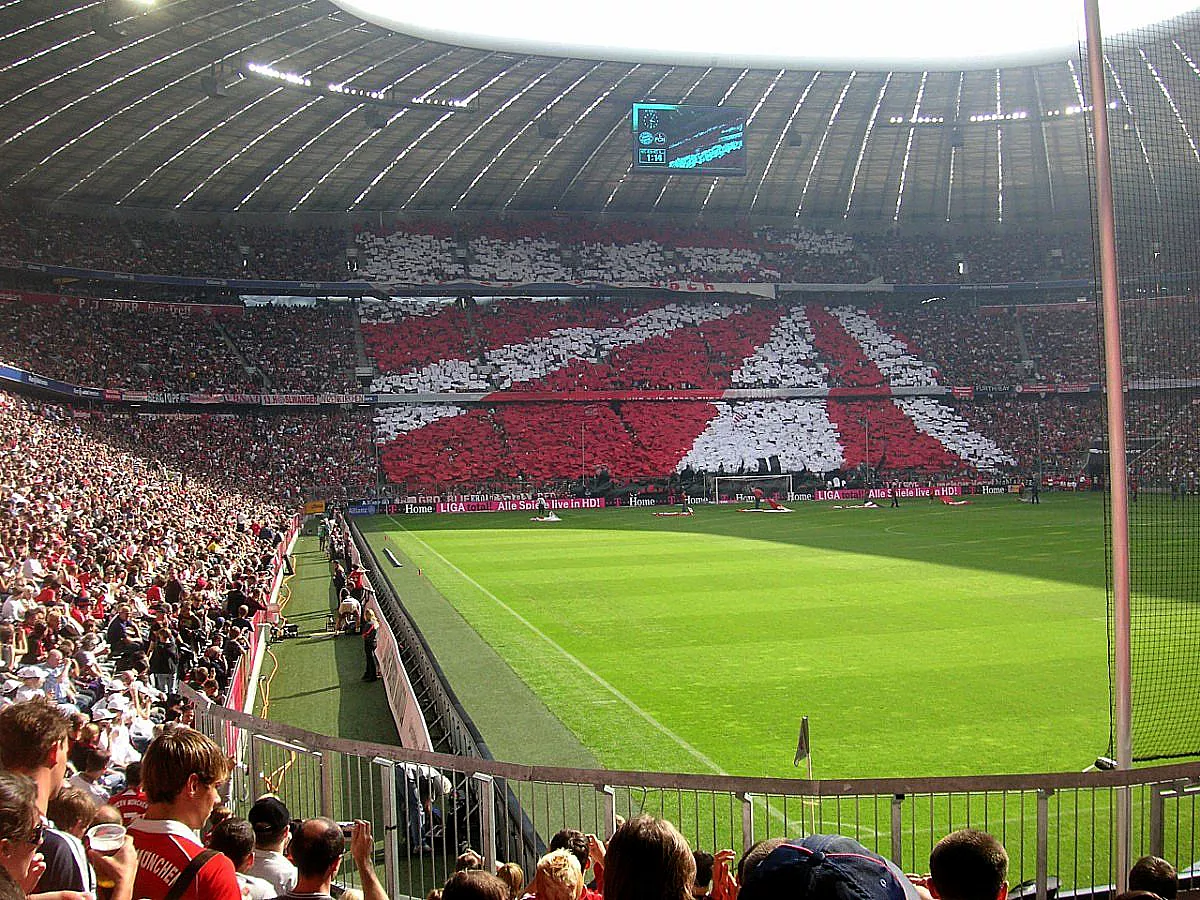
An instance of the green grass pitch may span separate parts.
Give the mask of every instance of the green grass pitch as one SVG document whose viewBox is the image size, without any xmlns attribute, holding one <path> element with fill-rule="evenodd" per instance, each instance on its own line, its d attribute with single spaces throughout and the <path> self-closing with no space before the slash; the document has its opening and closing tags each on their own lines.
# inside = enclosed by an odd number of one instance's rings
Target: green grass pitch
<svg viewBox="0 0 1200 900">
<path fill-rule="evenodd" d="M 837 510 L 830 504 L 795 503 L 792 515 L 751 515 L 729 507 L 698 506 L 693 519 L 658 519 L 647 509 L 569 511 L 558 525 L 533 524 L 526 513 L 360 519 L 374 548 L 388 547 L 409 561 L 402 569 L 386 569 L 497 757 L 522 762 L 759 775 L 796 775 L 792 762 L 801 715 L 810 716 L 815 777 L 905 776 L 1079 770 L 1107 749 L 1109 723 L 1102 505 L 1099 497 L 1055 494 L 1036 507 L 1009 497 L 975 498 L 965 507 L 907 500 L 899 509 Z"/>
</svg>

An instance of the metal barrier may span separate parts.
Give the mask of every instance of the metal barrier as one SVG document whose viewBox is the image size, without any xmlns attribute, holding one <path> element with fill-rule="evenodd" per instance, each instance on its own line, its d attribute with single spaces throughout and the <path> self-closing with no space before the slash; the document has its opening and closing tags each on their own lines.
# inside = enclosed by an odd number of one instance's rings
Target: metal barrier
<svg viewBox="0 0 1200 900">
<path fill-rule="evenodd" d="M 351 540 L 347 544 L 353 564 L 368 562 L 369 591 L 373 596 L 396 640 L 402 663 L 414 688 L 436 749 L 457 756 L 493 758 L 485 741 L 459 701 L 419 630 L 396 595 L 390 582 L 381 574 L 382 568 L 374 552 L 352 520 L 347 524 Z M 525 812 L 517 793 L 507 785 L 480 782 L 462 787 L 458 802 L 478 809 L 489 817 L 488 831 L 499 833 L 506 852 L 503 860 L 517 862 L 529 870 L 545 850 L 545 844 Z"/>
<path fill-rule="evenodd" d="M 696 849 L 745 848 L 760 838 L 821 832 L 847 833 L 908 871 L 926 872 L 929 850 L 938 839 L 955 828 L 971 826 L 991 831 L 1006 845 L 1011 858 L 1010 881 L 1029 881 L 1028 895 L 1045 899 L 1052 884 L 1081 896 L 1108 892 L 1114 876 L 1113 829 L 1118 791 L 1131 792 L 1133 855 L 1160 854 L 1186 873 L 1195 861 L 1197 800 L 1200 795 L 1200 764 L 1190 763 L 1127 771 L 997 776 L 812 781 L 535 767 L 333 738 L 270 722 L 197 699 L 197 727 L 216 738 L 234 728 L 248 741 L 248 763 L 236 773 L 232 800 L 239 809 L 267 790 L 280 794 L 296 817 L 325 814 L 339 821 L 362 817 L 373 822 L 379 843 L 378 859 L 390 897 L 423 897 L 453 872 L 455 856 L 467 845 L 481 852 L 490 865 L 515 860 L 532 872 L 526 846 L 496 819 L 501 792 L 510 792 L 540 844 L 563 826 L 610 836 L 619 818 L 646 812 L 673 820 Z"/>
</svg>

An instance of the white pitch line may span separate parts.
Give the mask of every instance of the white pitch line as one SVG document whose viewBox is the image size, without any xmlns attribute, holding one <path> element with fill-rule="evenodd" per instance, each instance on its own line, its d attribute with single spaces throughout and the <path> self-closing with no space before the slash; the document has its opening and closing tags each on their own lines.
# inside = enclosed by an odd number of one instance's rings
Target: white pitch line
<svg viewBox="0 0 1200 900">
<path fill-rule="evenodd" d="M 393 516 L 388 517 L 393 523 L 485 596 L 493 601 L 598 684 L 610 693 L 655 729 L 675 742 L 686 751 L 717 774 L 729 774 L 712 759 L 661 723 L 577 657 L 564 648 L 534 624 L 462 570 L 402 524 Z"/>
</svg>

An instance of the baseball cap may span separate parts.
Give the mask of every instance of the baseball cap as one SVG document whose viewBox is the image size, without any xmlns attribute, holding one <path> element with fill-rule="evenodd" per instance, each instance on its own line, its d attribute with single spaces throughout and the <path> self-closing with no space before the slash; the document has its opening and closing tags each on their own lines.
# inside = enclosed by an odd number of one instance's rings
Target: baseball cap
<svg viewBox="0 0 1200 900">
<path fill-rule="evenodd" d="M 775 849 L 746 875 L 738 900 L 917 900 L 918 896 L 914 887 L 894 865 L 850 838 L 837 835 L 812 835 L 801 840 L 784 843 Z"/>
<path fill-rule="evenodd" d="M 270 796 L 265 796 L 256 801 L 249 811 L 247 818 L 256 833 L 266 835 L 279 833 L 286 828 L 290 820 L 290 813 L 286 805 L 276 797 Z"/>
</svg>

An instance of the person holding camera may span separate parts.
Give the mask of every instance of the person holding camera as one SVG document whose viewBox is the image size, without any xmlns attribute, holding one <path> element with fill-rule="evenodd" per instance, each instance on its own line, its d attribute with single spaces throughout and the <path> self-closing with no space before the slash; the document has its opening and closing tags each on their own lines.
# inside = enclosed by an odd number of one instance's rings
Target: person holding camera
<svg viewBox="0 0 1200 900">
<path fill-rule="evenodd" d="M 298 872 L 296 884 L 292 889 L 280 895 L 279 900 L 332 900 L 332 884 L 338 873 L 346 847 L 347 835 L 340 824 L 325 818 L 314 818 L 303 821 L 293 834 L 289 852 Z M 359 820 L 354 822 L 349 834 L 350 848 L 360 879 L 364 900 L 387 900 L 387 896 L 375 873 L 373 862 L 374 842 L 370 822 Z"/>
</svg>

